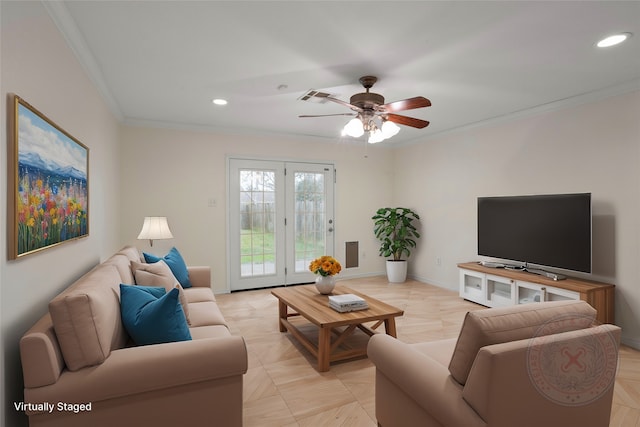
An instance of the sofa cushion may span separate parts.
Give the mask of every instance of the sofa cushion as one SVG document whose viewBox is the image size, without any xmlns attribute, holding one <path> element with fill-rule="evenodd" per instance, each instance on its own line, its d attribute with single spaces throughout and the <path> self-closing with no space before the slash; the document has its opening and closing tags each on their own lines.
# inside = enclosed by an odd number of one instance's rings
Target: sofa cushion
<svg viewBox="0 0 640 427">
<path fill-rule="evenodd" d="M 596 310 L 584 301 L 556 301 L 536 303 L 468 312 L 464 320 L 449 366 L 449 370 L 454 379 L 461 384 L 465 384 L 473 363 L 478 352 L 484 346 L 506 342 L 531 338 L 535 336 L 570 331 L 589 327 L 595 322 Z"/>
<path fill-rule="evenodd" d="M 122 283 L 133 283 L 134 278 L 130 266 L 130 262 L 129 258 L 125 255 L 120 253 L 116 253 L 106 260 L 103 264 L 115 266 L 119 272 Z"/>
<path fill-rule="evenodd" d="M 184 290 L 188 303 L 204 302 L 211 301 L 215 301 L 215 297 L 211 288 L 207 287 L 192 287 Z"/>
<path fill-rule="evenodd" d="M 210 301 L 208 302 L 189 303 L 189 309 L 192 327 L 211 325 L 222 325 L 226 326 L 226 322 L 220 310 L 215 302 Z"/>
<path fill-rule="evenodd" d="M 49 304 L 49 312 L 65 363 L 70 371 L 75 371 L 87 366 L 92 366 L 102 363 L 109 355 L 111 350 L 123 347 L 126 340 L 126 334 L 123 328 L 120 316 L 120 307 L 118 297 L 118 286 L 120 282 L 120 274 L 115 266 L 101 264 L 79 279 L 65 291 L 54 298 Z"/>
<path fill-rule="evenodd" d="M 179 294 L 179 299 L 186 317 L 188 325 L 190 322 L 190 318 L 189 313 L 188 300 L 183 289 L 164 260 L 159 261 L 151 264 L 131 261 L 131 269 L 135 277 L 135 284 L 143 286 L 161 286 L 168 292 L 174 288 L 178 288 Z"/>
<path fill-rule="evenodd" d="M 190 288 L 191 285 L 187 268 L 186 263 L 177 249 L 174 246 L 165 257 L 160 257 L 147 253 L 143 253 L 146 263 L 153 263 L 164 260 L 170 268 L 176 278 L 183 288 Z"/>
<path fill-rule="evenodd" d="M 193 340 L 201 339 L 218 338 L 228 337 L 232 335 L 229 330 L 226 326 L 220 325 L 210 325 L 206 326 L 193 327 L 189 329 Z"/>
<path fill-rule="evenodd" d="M 168 292 L 175 287 L 175 285 L 179 283 L 174 274 L 164 260 L 160 260 L 154 263 L 144 263 L 132 261 L 131 264 L 131 268 L 136 284 L 144 286 L 162 286 Z"/>
<path fill-rule="evenodd" d="M 121 300 L 121 310 L 122 320 L 126 330 L 137 345 L 144 345 L 192 340 L 184 313 L 179 301 L 179 294 L 178 289 L 173 289 L 159 298 L 156 297 L 142 287 L 120 284 Z"/>
<path fill-rule="evenodd" d="M 119 251 L 118 250 L 118 254 L 122 254 L 126 256 L 130 261 L 134 261 L 139 262 L 143 260 L 140 253 L 138 249 L 134 246 L 129 245 L 124 247 Z"/>
<path fill-rule="evenodd" d="M 447 339 L 425 342 L 409 344 L 410 347 L 439 363 L 445 368 L 449 365 L 456 343 L 456 337 L 451 339 Z"/>
</svg>

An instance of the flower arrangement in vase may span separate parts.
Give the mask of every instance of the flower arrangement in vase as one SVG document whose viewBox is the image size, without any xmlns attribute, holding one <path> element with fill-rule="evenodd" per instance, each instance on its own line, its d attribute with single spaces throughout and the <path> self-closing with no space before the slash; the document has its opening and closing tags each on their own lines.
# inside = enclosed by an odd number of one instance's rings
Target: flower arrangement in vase
<svg viewBox="0 0 640 427">
<path fill-rule="evenodd" d="M 318 276 L 315 283 L 316 287 L 321 294 L 326 295 L 331 293 L 335 287 L 335 283 L 336 281 L 334 276 L 340 272 L 342 268 L 340 263 L 336 259 L 331 256 L 322 256 L 310 262 L 309 269 L 310 271 Z"/>
</svg>

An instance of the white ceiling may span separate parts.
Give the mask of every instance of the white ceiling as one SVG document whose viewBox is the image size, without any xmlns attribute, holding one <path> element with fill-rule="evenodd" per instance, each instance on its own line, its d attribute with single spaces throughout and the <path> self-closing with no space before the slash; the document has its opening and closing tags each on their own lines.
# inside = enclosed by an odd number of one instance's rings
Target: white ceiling
<svg viewBox="0 0 640 427">
<path fill-rule="evenodd" d="M 395 144 L 427 137 L 461 127 L 540 110 L 568 102 L 640 89 L 640 1 L 489 2 L 423 1 L 63 1 L 44 4 L 115 113 L 124 123 L 211 129 L 227 132 L 255 132 L 279 135 L 308 135 L 337 140 L 347 117 L 297 118 L 301 114 L 330 114 L 350 111 L 335 103 L 316 104 L 297 100 L 309 89 L 321 89 L 347 101 L 352 94 L 363 91 L 357 78 L 371 74 L 380 78 L 372 91 L 382 94 L 389 102 L 420 95 L 430 98 L 432 107 L 400 113 L 432 122 L 423 131 L 403 126 L 400 134 L 382 144 Z M 622 30 L 636 35 L 622 45 L 604 50 L 593 46 L 602 37 Z M 226 107 L 212 106 L 211 99 L 221 97 L 230 100 Z"/>
</svg>

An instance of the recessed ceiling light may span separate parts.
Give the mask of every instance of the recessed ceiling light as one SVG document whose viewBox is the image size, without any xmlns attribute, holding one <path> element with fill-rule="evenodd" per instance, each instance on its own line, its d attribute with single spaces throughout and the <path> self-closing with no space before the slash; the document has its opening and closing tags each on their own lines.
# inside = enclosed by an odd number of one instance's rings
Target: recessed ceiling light
<svg viewBox="0 0 640 427">
<path fill-rule="evenodd" d="M 618 33 L 620 34 L 615 34 L 607 37 L 599 41 L 597 44 L 598 47 L 610 47 L 621 43 L 628 39 L 632 34 L 630 33 Z"/>
<path fill-rule="evenodd" d="M 227 105 L 228 103 L 228 101 L 224 99 L 218 98 L 212 100 L 212 103 L 216 105 Z"/>
</svg>

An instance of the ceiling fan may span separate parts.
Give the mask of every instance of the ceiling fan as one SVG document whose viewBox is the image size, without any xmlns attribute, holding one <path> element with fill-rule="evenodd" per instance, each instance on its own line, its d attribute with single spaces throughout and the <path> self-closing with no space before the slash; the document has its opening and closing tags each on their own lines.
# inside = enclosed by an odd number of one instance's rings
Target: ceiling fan
<svg viewBox="0 0 640 427">
<path fill-rule="evenodd" d="M 314 90 L 309 91 L 299 99 L 305 101 L 315 101 L 323 103 L 327 101 L 331 101 L 349 108 L 354 112 L 346 113 L 315 115 L 300 115 L 300 118 L 338 116 L 356 116 L 345 127 L 343 131 L 347 135 L 355 137 L 363 136 L 364 132 L 370 132 L 369 143 L 375 143 L 394 135 L 400 130 L 394 123 L 421 129 L 429 125 L 428 121 L 396 114 L 396 112 L 432 106 L 428 99 L 421 96 L 406 99 L 385 104 L 384 96 L 369 91 L 378 79 L 374 76 L 363 76 L 359 80 L 367 92 L 354 94 L 350 99 L 349 103 L 336 98 L 327 93 Z"/>
</svg>

